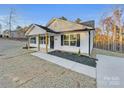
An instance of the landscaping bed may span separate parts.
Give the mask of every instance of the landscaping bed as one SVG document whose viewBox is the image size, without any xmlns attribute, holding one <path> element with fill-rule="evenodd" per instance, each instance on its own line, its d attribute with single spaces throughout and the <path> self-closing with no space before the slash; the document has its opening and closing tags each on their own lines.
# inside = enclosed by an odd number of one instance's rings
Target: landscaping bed
<svg viewBox="0 0 124 93">
<path fill-rule="evenodd" d="M 83 64 L 94 67 L 96 67 L 96 59 L 88 57 L 89 56 L 75 54 L 73 53 L 60 51 L 56 50 L 58 51 L 54 51 L 47 53 L 53 55 L 64 58 L 70 60 Z"/>
</svg>

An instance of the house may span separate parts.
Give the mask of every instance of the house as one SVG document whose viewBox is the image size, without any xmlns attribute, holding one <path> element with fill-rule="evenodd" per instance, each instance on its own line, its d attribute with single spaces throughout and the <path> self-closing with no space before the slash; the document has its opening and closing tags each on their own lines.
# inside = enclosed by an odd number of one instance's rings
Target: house
<svg viewBox="0 0 124 93">
<path fill-rule="evenodd" d="M 3 31 L 3 37 L 6 37 L 18 39 L 26 39 L 25 32 L 26 34 L 27 28 L 27 27 L 22 28 L 20 27 L 21 28 L 16 28 L 16 29 L 11 31 L 11 32 L 8 30 Z"/>
<path fill-rule="evenodd" d="M 47 53 L 48 52 L 51 50 L 58 50 L 71 52 L 78 53 L 80 51 L 81 55 L 82 54 L 90 55 L 91 52 L 93 47 L 93 34 L 94 28 L 89 26 L 84 25 L 69 21 L 56 18 L 53 18 L 48 22 L 46 26 L 42 26 L 37 24 L 32 24 L 28 29 L 25 35 L 29 37 L 28 40 L 29 41 L 28 44 L 30 47 L 36 47 L 38 50 L 39 51 L 43 49 L 45 49 Z"/>
<path fill-rule="evenodd" d="M 16 30 L 11 31 L 11 36 L 12 38 L 21 39 L 25 39 L 27 37 L 25 35 L 27 27 L 22 28 L 20 27 L 21 28 L 16 28 Z"/>
<path fill-rule="evenodd" d="M 8 37 L 6 38 L 10 37 L 10 33 L 9 30 L 5 30 L 4 32 L 3 30 L 2 37 Z"/>
</svg>

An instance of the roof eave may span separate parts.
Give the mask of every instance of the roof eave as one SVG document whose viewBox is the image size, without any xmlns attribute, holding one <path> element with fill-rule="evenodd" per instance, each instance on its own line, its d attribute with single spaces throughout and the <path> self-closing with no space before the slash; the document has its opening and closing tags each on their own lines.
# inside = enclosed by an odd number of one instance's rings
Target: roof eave
<svg viewBox="0 0 124 93">
<path fill-rule="evenodd" d="M 74 30 L 62 31 L 60 33 L 73 32 L 81 32 L 84 31 L 82 32 L 89 31 L 87 32 L 94 30 L 95 30 L 95 28 L 91 29 L 86 29 L 88 28 L 84 29 L 80 29 Z"/>
</svg>

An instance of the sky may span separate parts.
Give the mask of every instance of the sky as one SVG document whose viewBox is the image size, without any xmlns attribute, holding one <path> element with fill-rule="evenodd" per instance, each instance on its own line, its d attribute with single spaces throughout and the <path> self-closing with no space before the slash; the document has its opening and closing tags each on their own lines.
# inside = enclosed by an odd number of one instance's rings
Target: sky
<svg viewBox="0 0 124 93">
<path fill-rule="evenodd" d="M 0 5 L 0 20 L 4 18 L 9 15 L 11 8 L 14 9 L 15 9 L 16 17 L 16 21 L 17 19 L 16 25 L 20 25 L 23 26 L 28 25 L 34 23 L 42 25 L 46 25 L 49 20 L 54 17 L 58 18 L 62 16 L 66 17 L 68 20 L 73 21 L 77 19 L 75 18 L 79 18 L 83 20 L 81 21 L 95 20 L 96 26 L 100 25 L 99 24 L 99 20 L 103 17 L 102 16 L 107 14 L 108 12 L 112 11 L 113 8 L 117 6 L 124 6 L 124 5 L 114 5 L 106 4 L 108 5 L 98 4 L 100 5 L 95 4 L 91 5 L 92 4 L 83 5 L 85 4 L 69 4 L 71 5 L 65 4 L 34 4 L 18 4 L 12 5 L 7 4 L 9 5 Z M 6 29 L 4 26 L 3 29 Z M 0 23 L 2 24 L 1 20 Z"/>
</svg>

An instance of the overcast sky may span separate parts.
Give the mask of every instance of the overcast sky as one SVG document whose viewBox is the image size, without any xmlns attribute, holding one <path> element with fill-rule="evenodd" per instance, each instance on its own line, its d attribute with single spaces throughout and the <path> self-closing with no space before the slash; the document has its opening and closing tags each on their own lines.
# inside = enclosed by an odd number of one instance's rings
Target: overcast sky
<svg viewBox="0 0 124 93">
<path fill-rule="evenodd" d="M 80 5 L 63 5 L 65 4 L 61 5 L 57 4 L 58 5 L 48 5 L 50 4 L 44 5 L 40 4 L 38 5 L 26 5 L 28 4 L 19 5 L 15 4 L 17 5 L 0 5 L 0 19 L 4 18 L 5 16 L 9 15 L 10 9 L 13 8 L 14 8 L 16 13 L 17 18 L 17 22 L 16 25 L 21 25 L 23 26 L 28 25 L 33 23 L 42 24 L 40 25 L 45 25 L 51 18 L 56 17 L 58 18 L 59 17 L 63 16 L 67 18 L 69 20 L 73 21 L 77 18 L 79 18 L 83 20 L 81 21 L 94 20 L 95 20 L 96 24 L 96 26 L 98 25 L 99 21 L 103 15 L 103 14 L 107 14 L 108 12 L 113 11 L 111 10 L 115 7 L 119 5 L 99 5 L 101 4 L 97 5 L 82 5 L 84 4 Z M 120 5 L 118 6 L 122 6 L 124 5 Z M 4 29 L 6 28 L 4 27 L 3 27 Z"/>
</svg>

